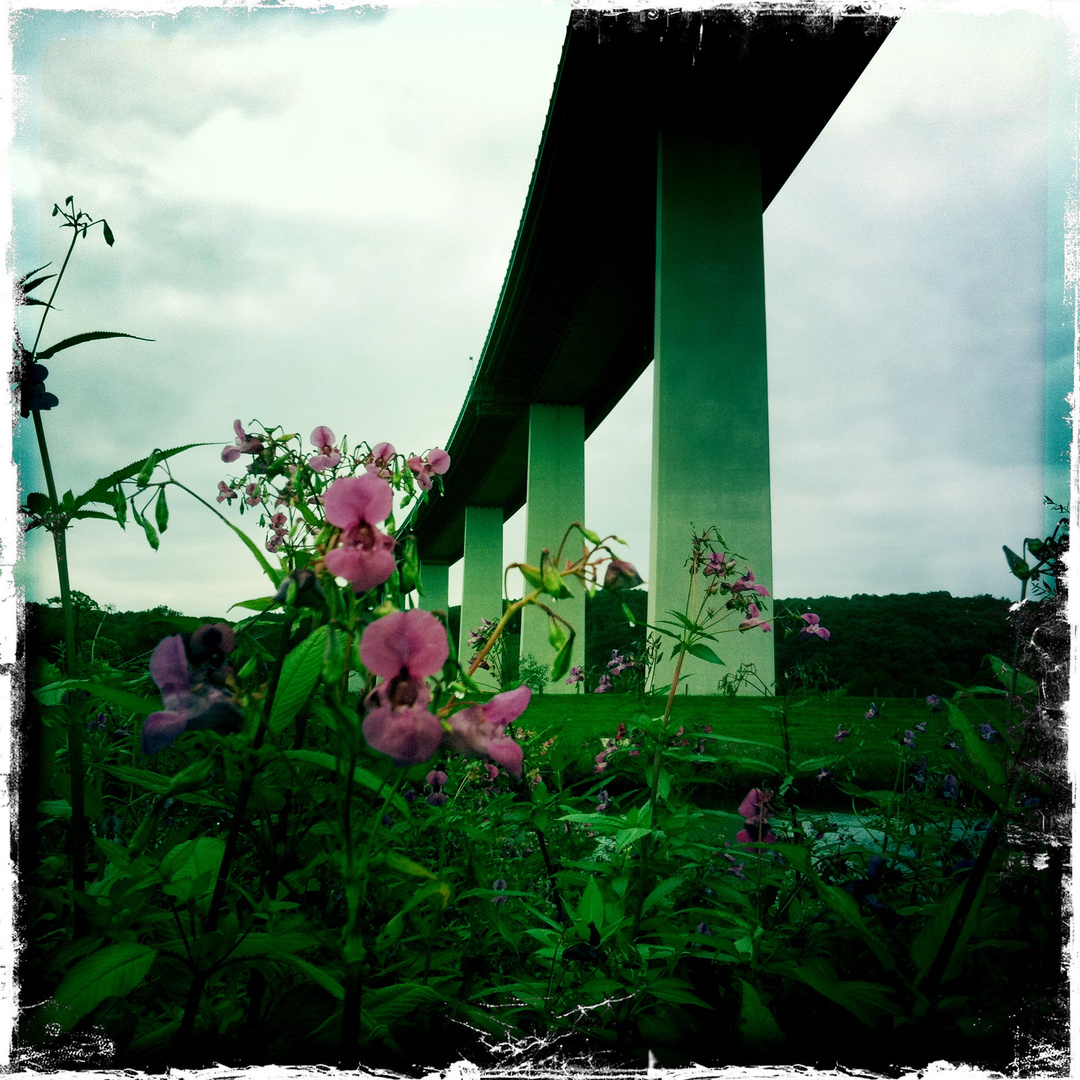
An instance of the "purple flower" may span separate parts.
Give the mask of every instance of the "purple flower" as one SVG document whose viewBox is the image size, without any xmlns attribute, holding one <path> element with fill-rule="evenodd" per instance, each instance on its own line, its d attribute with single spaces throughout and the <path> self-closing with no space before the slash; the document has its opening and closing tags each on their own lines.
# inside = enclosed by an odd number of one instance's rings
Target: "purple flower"
<svg viewBox="0 0 1080 1080">
<path fill-rule="evenodd" d="M 223 624 L 213 625 L 208 624 L 195 631 L 186 649 L 184 638 L 178 634 L 165 639 L 155 648 L 150 661 L 150 674 L 161 692 L 165 710 L 150 714 L 143 725 L 142 748 L 144 754 L 152 754 L 172 744 L 184 731 L 213 729 L 222 732 L 237 732 L 242 726 L 242 715 L 230 693 L 223 688 L 225 656 L 233 647 L 232 629 Z M 194 676 L 189 663 L 189 648 L 196 665 Z"/>
<path fill-rule="evenodd" d="M 949 774 L 944 779 L 942 791 L 942 795 L 945 799 L 952 800 L 958 799 L 959 793 L 959 781 L 955 775 Z"/>
<path fill-rule="evenodd" d="M 448 778 L 446 773 L 440 770 L 433 770 L 426 775 L 426 783 L 435 788 L 441 788 L 445 786 Z"/>
<path fill-rule="evenodd" d="M 702 572 L 704 576 L 725 576 L 733 570 L 735 565 L 734 559 L 728 559 L 726 555 L 714 552 L 710 556 Z"/>
<path fill-rule="evenodd" d="M 425 762 L 435 753 L 443 737 L 443 725 L 427 708 L 432 695 L 423 679 L 440 671 L 448 656 L 449 648 L 444 626 L 434 615 L 419 609 L 394 612 L 369 625 L 364 632 L 361 642 L 361 657 L 368 670 L 384 679 L 366 698 L 367 715 L 363 723 L 363 735 L 374 749 L 391 757 L 401 766 Z"/>
<path fill-rule="evenodd" d="M 832 772 L 826 768 L 822 768 L 816 778 L 819 782 L 827 779 L 832 776 Z"/>
<path fill-rule="evenodd" d="M 916 744 L 915 735 L 913 731 L 909 729 L 906 729 L 900 741 L 902 745 L 908 746 L 910 748 L 914 748 Z"/>
<path fill-rule="evenodd" d="M 433 807 L 440 807 L 446 804 L 447 800 L 446 794 L 441 792 L 432 792 L 426 797 L 426 801 Z"/>
<path fill-rule="evenodd" d="M 925 721 L 915 724 L 914 731 L 920 733 L 925 733 L 927 725 Z"/>
<path fill-rule="evenodd" d="M 474 649 L 478 649 L 485 645 L 492 632 L 495 628 L 497 624 L 490 619 L 484 618 L 481 625 L 473 630 L 469 631 L 468 638 L 468 645 Z"/>
<path fill-rule="evenodd" d="M 614 688 L 610 677 L 605 673 L 601 678 L 594 692 L 598 694 L 606 692 Z"/>
<path fill-rule="evenodd" d="M 221 456 L 224 462 L 229 463 L 237 460 L 243 453 L 258 454 L 263 450 L 263 443 L 257 438 L 248 436 L 245 432 L 239 419 L 234 422 L 234 429 L 237 437 L 233 446 L 228 446 L 223 449 Z"/>
<path fill-rule="evenodd" d="M 390 485 L 378 476 L 368 473 L 358 477 L 342 477 L 335 480 L 325 494 L 324 505 L 327 521 L 343 530 L 339 546 L 327 552 L 325 562 L 330 573 L 349 580 L 357 594 L 363 593 L 385 582 L 394 572 L 393 540 L 376 527 L 392 513 L 393 495 Z"/>
<path fill-rule="evenodd" d="M 244 502 L 250 506 L 256 506 L 263 500 L 257 484 L 253 482 L 246 485 L 245 490 L 246 497 Z"/>
<path fill-rule="evenodd" d="M 747 614 L 740 623 L 738 629 L 743 631 L 761 626 L 762 632 L 771 632 L 771 624 L 762 620 L 760 611 L 755 603 L 751 602 L 749 606 Z"/>
<path fill-rule="evenodd" d="M 933 714 L 940 711 L 942 707 L 942 703 L 940 697 L 935 694 L 931 694 L 926 697 L 926 703 Z"/>
<path fill-rule="evenodd" d="M 870 707 L 866 713 L 864 719 L 871 720 L 878 715 L 880 711 L 876 704 L 872 703 Z"/>
<path fill-rule="evenodd" d="M 228 501 L 237 497 L 237 492 L 223 481 L 219 481 L 218 487 L 219 491 L 216 502 Z"/>
<path fill-rule="evenodd" d="M 575 666 L 570 669 L 568 676 L 565 681 L 568 686 L 582 681 L 584 677 L 582 668 L 578 666 Z"/>
<path fill-rule="evenodd" d="M 731 587 L 732 592 L 754 591 L 763 597 L 767 597 L 770 595 L 768 590 L 763 586 L 755 583 L 756 579 L 754 573 L 747 566 L 745 575 L 737 580 Z"/>
<path fill-rule="evenodd" d="M 320 426 L 314 429 L 310 437 L 311 443 L 318 449 L 319 453 L 308 461 L 309 467 L 314 471 L 318 472 L 337 466 L 341 460 L 341 452 L 334 446 L 335 438 L 334 434 L 328 427 Z"/>
<path fill-rule="evenodd" d="M 837 733 L 834 737 L 834 739 L 837 743 L 841 743 L 845 739 L 850 736 L 851 732 L 843 728 L 842 724 L 838 725 L 838 729 Z"/>
<path fill-rule="evenodd" d="M 800 632 L 800 639 L 808 639 L 812 636 L 820 637 L 823 640 L 828 641 L 831 636 L 831 632 L 826 628 L 820 624 L 820 617 L 812 613 L 806 613 L 799 616 L 807 625 Z"/>
<path fill-rule="evenodd" d="M 998 731 L 992 727 L 991 723 L 984 723 L 978 728 L 981 737 L 984 741 L 991 742 L 995 741 L 999 736 Z"/>
<path fill-rule="evenodd" d="M 450 466 L 450 457 L 443 449 L 435 448 L 428 453 L 426 460 L 418 456 L 410 457 L 407 461 L 407 465 L 413 472 L 420 488 L 426 492 L 432 488 L 432 476 L 445 474 Z"/>
<path fill-rule="evenodd" d="M 500 774 L 500 770 L 496 765 L 489 763 L 486 767 L 488 774 L 488 778 L 490 782 L 494 782 Z"/>
<path fill-rule="evenodd" d="M 498 765 L 520 778 L 522 774 L 523 749 L 506 733 L 507 725 L 518 718 L 528 706 L 532 691 L 527 685 L 523 684 L 517 688 L 497 695 L 484 704 L 470 706 L 452 715 L 449 719 L 450 729 L 445 740 L 449 748 L 468 757 L 489 757 Z"/>
<path fill-rule="evenodd" d="M 695 933 L 707 936 L 712 936 L 712 932 L 708 925 L 703 922 L 699 922 L 695 929 Z"/>
</svg>

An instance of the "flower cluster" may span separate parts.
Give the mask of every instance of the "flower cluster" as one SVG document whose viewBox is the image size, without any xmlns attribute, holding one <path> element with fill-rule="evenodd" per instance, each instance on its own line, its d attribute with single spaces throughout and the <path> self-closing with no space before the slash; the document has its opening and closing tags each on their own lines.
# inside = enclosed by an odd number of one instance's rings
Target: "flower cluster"
<svg viewBox="0 0 1080 1080">
<path fill-rule="evenodd" d="M 161 641 L 150 657 L 150 674 L 162 695 L 165 710 L 150 714 L 145 721 L 142 734 L 143 754 L 152 754 L 170 745 L 186 730 L 215 730 L 223 733 L 240 731 L 242 724 L 242 715 L 228 686 L 233 672 L 226 658 L 236 645 L 233 631 L 226 623 L 203 624 L 190 635 L 174 635 Z"/>
<path fill-rule="evenodd" d="M 407 465 L 412 471 L 420 488 L 424 491 L 430 491 L 433 484 L 432 477 L 446 473 L 450 465 L 450 457 L 443 449 L 435 448 L 430 451 L 425 459 L 415 455 L 407 459 Z"/>
</svg>

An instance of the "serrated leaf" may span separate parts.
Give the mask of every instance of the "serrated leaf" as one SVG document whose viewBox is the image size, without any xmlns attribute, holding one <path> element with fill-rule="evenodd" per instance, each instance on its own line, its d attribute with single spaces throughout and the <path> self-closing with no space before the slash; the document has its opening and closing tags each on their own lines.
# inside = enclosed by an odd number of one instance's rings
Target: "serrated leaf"
<svg viewBox="0 0 1080 1080">
<path fill-rule="evenodd" d="M 49 359 L 58 352 L 87 342 L 101 340 L 117 338 L 126 338 L 149 342 L 155 340 L 119 332 L 92 331 L 75 335 L 55 344 L 47 349 L 36 352 L 35 359 L 42 360 Z"/>
<path fill-rule="evenodd" d="M 279 732 L 294 719 L 300 709 L 311 695 L 319 676 L 329 628 L 325 625 L 319 627 L 290 652 L 285 658 L 273 703 L 269 721 L 270 731 Z"/>
<path fill-rule="evenodd" d="M 57 989 L 54 999 L 59 1008 L 57 1019 L 63 1030 L 68 1030 L 106 998 L 125 996 L 147 976 L 157 954 L 154 949 L 133 941 L 106 946 L 76 965 Z"/>
<path fill-rule="evenodd" d="M 184 842 L 171 849 L 161 862 L 161 872 L 173 882 L 196 879 L 205 874 L 213 881 L 219 871 L 225 849 L 225 841 L 215 837 L 202 837 L 198 839 Z"/>
<path fill-rule="evenodd" d="M 593 923 L 598 929 L 603 925 L 604 906 L 602 894 L 595 878 L 590 877 L 575 911 L 575 916 L 574 920 L 579 932 L 586 936 L 585 932 L 589 923 Z"/>
<path fill-rule="evenodd" d="M 708 646 L 702 643 L 695 643 L 687 646 L 685 650 L 692 655 L 707 662 L 718 665 L 725 666 L 724 661 Z"/>
<path fill-rule="evenodd" d="M 293 966 L 310 980 L 323 988 L 338 1000 L 344 1000 L 344 988 L 340 981 L 336 979 L 320 966 L 311 963 L 293 954 L 288 954 L 280 958 Z"/>
<path fill-rule="evenodd" d="M 739 1020 L 740 1033 L 744 1042 L 751 1045 L 776 1045 L 785 1041 L 785 1037 L 766 1005 L 762 1001 L 755 988 L 747 981 L 740 979 L 742 990 L 742 997 Z"/>
</svg>

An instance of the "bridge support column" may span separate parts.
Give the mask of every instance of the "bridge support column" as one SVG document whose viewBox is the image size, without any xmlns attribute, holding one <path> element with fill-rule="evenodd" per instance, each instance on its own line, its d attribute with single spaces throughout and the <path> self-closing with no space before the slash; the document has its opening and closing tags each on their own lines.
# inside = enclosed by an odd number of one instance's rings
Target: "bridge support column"
<svg viewBox="0 0 1080 1080">
<path fill-rule="evenodd" d="M 421 575 L 424 591 L 419 598 L 419 607 L 430 612 L 438 611 L 445 613 L 449 610 L 449 566 L 445 563 L 426 562 L 421 561 Z"/>
<path fill-rule="evenodd" d="M 469 632 L 481 625 L 485 618 L 496 622 L 503 614 L 503 511 L 501 507 L 466 506 L 465 514 L 464 558 L 461 615 L 458 646 L 458 652 L 462 665 L 466 668 L 474 651 L 468 644 Z M 474 675 L 480 686 L 494 687 L 494 682 L 482 668 Z"/>
<path fill-rule="evenodd" d="M 538 565 L 542 548 L 548 548 L 554 558 L 570 522 L 584 520 L 585 502 L 584 479 L 584 410 L 582 406 L 534 404 L 530 406 L 527 481 L 526 562 Z M 521 658 L 531 655 L 549 669 L 555 655 L 548 641 L 549 619 L 545 613 L 531 605 L 522 611 Z M 582 665 L 585 645 L 585 599 L 581 586 L 575 581 L 567 584 L 574 597 L 555 602 L 546 596 L 543 600 L 577 630 L 570 665 Z M 563 562 L 580 555 L 582 539 L 575 531 L 564 550 Z M 577 688 L 565 685 L 565 678 L 549 684 L 545 693 L 573 692 Z"/>
<path fill-rule="evenodd" d="M 658 162 L 653 441 L 649 622 L 665 617 L 668 610 L 682 611 L 686 602 L 691 531 L 717 525 L 728 542 L 756 574 L 756 580 L 772 591 L 771 521 L 762 208 L 759 153 L 756 145 L 729 137 L 667 129 L 660 132 Z M 767 687 L 775 680 L 773 636 L 758 630 L 721 634 L 713 646 L 727 666 L 720 667 L 687 655 L 682 670 L 690 694 L 716 694 L 718 679 L 750 662 Z M 666 658 L 657 681 L 671 678 L 675 665 Z M 736 627 L 738 619 L 730 615 L 720 626 Z M 698 578 L 697 603 L 708 579 Z"/>
</svg>

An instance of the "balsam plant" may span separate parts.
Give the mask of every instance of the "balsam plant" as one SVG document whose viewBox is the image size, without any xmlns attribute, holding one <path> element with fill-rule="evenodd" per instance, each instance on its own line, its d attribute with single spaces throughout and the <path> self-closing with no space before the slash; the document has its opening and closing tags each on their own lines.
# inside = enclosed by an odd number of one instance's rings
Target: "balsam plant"
<svg viewBox="0 0 1080 1080">
<path fill-rule="evenodd" d="M 769 591 L 714 527 L 691 531 L 686 604 L 647 628 L 643 656 L 613 655 L 587 695 L 566 698 L 566 712 L 538 712 L 531 671 L 506 681 L 506 628 L 525 605 L 546 611 L 552 652 L 543 681 L 584 681 L 569 664 L 575 629 L 550 604 L 574 589 L 635 588 L 641 577 L 598 533 L 572 522 L 559 548 L 506 570 L 521 575 L 525 591 L 473 632 L 471 659 L 457 658 L 440 613 L 423 610 L 423 555 L 410 531 L 411 509 L 454 482 L 445 450 L 401 455 L 390 442 L 353 442 L 320 425 L 306 438 L 281 426 L 239 419 L 220 459 L 237 470 L 203 493 L 176 477 L 174 457 L 206 443 L 153 452 L 76 496 L 57 497 L 41 436 L 48 493 L 25 497 L 26 525 L 50 529 L 63 567 L 67 527 L 85 515 L 137 522 L 153 547 L 169 524 L 168 498 L 179 490 L 208 510 L 244 544 L 266 575 L 266 595 L 239 600 L 240 618 L 206 623 L 180 617 L 148 656 L 79 667 L 73 618 L 58 666 L 41 657 L 28 703 L 42 749 L 42 799 L 31 822 L 40 858 L 22 858 L 25 1011 L 17 1037 L 24 1063 L 46 1052 L 55 1066 L 96 1038 L 112 1067 L 274 1062 L 440 1066 L 464 1056 L 507 1062 L 524 1053 L 644 1065 L 650 1051 L 671 1062 L 744 1063 L 772 1058 L 878 1063 L 916 1052 L 928 1061 L 978 1046 L 984 1024 L 1006 1025 L 1016 984 L 1027 988 L 1032 1015 L 1044 1025 L 1055 1008 L 1054 833 L 1031 825 L 1059 795 L 1030 764 L 1039 688 L 1012 663 L 990 659 L 1001 688 L 958 688 L 954 699 L 928 698 L 922 720 L 905 716 L 888 741 L 896 776 L 891 788 L 870 787 L 845 763 L 850 744 L 877 738 L 892 702 L 855 710 L 841 697 L 812 754 L 803 754 L 798 694 L 777 699 L 749 668 L 725 675 L 727 689 L 760 693 L 779 724 L 748 740 L 725 731 L 724 694 L 696 715 L 677 692 L 686 654 L 724 668 L 725 633 L 768 633 L 791 623 L 810 649 L 827 648 L 829 632 L 812 611 L 768 616 Z M 18 377 L 29 416 L 56 405 L 37 368 L 64 344 L 21 354 Z M 621 694 L 622 720 L 594 722 L 584 706 Z M 1063 549 L 1061 536 L 1024 545 L 1046 571 Z M 663 652 L 675 663 L 670 684 L 649 685 Z M 97 222 L 57 208 L 79 239 Z M 486 663 L 501 688 L 492 696 L 474 681 Z M 230 515 L 256 517 L 261 544 Z M 61 568 L 61 600 L 68 612 L 74 593 Z M 724 777 L 753 778 L 733 795 Z"/>
</svg>

